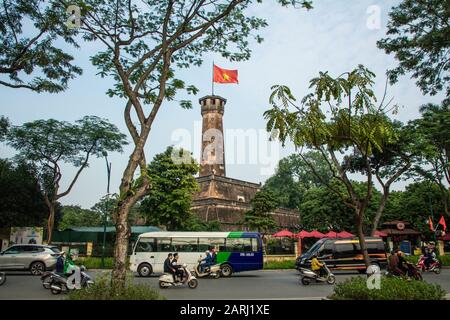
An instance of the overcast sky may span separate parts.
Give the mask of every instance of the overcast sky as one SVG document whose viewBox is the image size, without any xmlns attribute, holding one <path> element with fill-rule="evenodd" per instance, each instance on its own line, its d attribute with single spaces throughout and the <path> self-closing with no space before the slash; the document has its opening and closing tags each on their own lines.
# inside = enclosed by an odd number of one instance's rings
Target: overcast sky
<svg viewBox="0 0 450 320">
<path fill-rule="evenodd" d="M 215 85 L 215 93 L 227 99 L 224 118 L 226 149 L 227 176 L 253 182 L 263 182 L 274 172 L 274 166 L 280 158 L 293 152 L 292 145 L 282 149 L 278 144 L 267 146 L 266 137 L 260 134 L 266 128 L 262 113 L 269 108 L 268 101 L 271 85 L 284 84 L 289 86 L 297 97 L 302 97 L 308 93 L 308 81 L 322 71 L 329 71 L 332 77 L 353 69 L 359 64 L 363 64 L 377 74 L 376 94 L 383 95 L 386 70 L 396 65 L 395 59 L 376 48 L 376 41 L 385 35 L 388 11 L 401 1 L 332 0 L 314 1 L 314 9 L 310 11 L 283 8 L 270 1 L 252 6 L 249 13 L 265 18 L 270 25 L 261 32 L 264 39 L 263 44 L 251 44 L 253 54 L 249 62 L 231 63 L 217 55 L 205 55 L 203 66 L 181 71 L 178 76 L 188 83 L 196 85 L 201 91 L 192 99 L 194 108 L 190 110 L 182 110 L 176 102 L 166 102 L 160 110 L 145 149 L 148 161 L 157 153 L 164 151 L 168 145 L 179 144 L 179 135 L 184 134 L 183 146 L 188 145 L 198 160 L 199 154 L 201 116 L 197 98 L 211 94 L 211 67 L 213 59 L 219 67 L 239 70 L 239 85 Z M 15 126 L 33 120 L 54 118 L 59 120 L 74 121 L 86 115 L 95 115 L 106 118 L 118 126 L 122 132 L 127 133 L 123 118 L 124 99 L 106 97 L 105 93 L 113 81 L 96 76 L 97 70 L 90 65 L 89 58 L 101 46 L 92 44 L 82 44 L 83 50 L 73 51 L 77 63 L 84 68 L 84 74 L 70 83 L 70 87 L 66 92 L 58 94 L 38 94 L 29 91 L 0 87 L 0 114 L 7 116 Z M 104 159 L 94 159 L 82 175 L 69 196 L 60 200 L 64 204 L 77 204 L 88 208 L 106 193 L 106 168 Z M 443 95 L 433 97 L 423 96 L 409 76 L 403 76 L 395 86 L 389 87 L 388 94 L 400 107 L 397 118 L 405 122 L 418 116 L 418 107 L 425 103 L 442 101 Z M 122 172 L 132 149 L 129 145 L 122 154 L 111 154 L 112 169 L 111 192 L 117 192 Z M 231 138 L 235 134 L 244 129 L 248 135 L 254 134 L 257 140 L 240 147 L 233 146 Z M 63 166 L 63 186 L 68 184 L 76 171 L 69 166 Z M 0 152 L 0 158 L 12 157 L 15 151 L 2 144 Z M 400 189 L 405 185 L 401 183 L 396 186 Z M 180 94 L 179 99 L 187 98 Z"/>
</svg>

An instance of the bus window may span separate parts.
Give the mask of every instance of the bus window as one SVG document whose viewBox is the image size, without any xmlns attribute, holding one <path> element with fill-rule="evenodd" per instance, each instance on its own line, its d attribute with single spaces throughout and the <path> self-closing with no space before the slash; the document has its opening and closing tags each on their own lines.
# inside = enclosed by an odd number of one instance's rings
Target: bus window
<svg viewBox="0 0 450 320">
<path fill-rule="evenodd" d="M 252 248 L 252 250 L 250 251 L 257 252 L 259 251 L 259 245 L 258 245 L 259 243 L 258 238 L 251 238 Z"/>
<path fill-rule="evenodd" d="M 135 250 L 135 252 L 154 252 L 156 247 L 155 244 L 155 239 L 153 238 L 140 238 Z"/>
<path fill-rule="evenodd" d="M 251 238 L 227 238 L 226 243 L 226 250 L 232 252 L 251 252 L 252 250 L 252 243 Z"/>
<path fill-rule="evenodd" d="M 225 251 L 225 239 L 223 238 L 199 238 L 199 242 L 198 249 L 199 252 L 203 252 L 207 250 L 210 250 L 213 246 L 216 250 L 221 251 Z"/>
<path fill-rule="evenodd" d="M 333 254 L 333 242 L 331 241 L 326 241 L 323 246 L 319 249 L 318 256 L 320 257 L 329 256 Z"/>
<path fill-rule="evenodd" d="M 158 252 L 173 252 L 171 244 L 171 239 L 169 238 L 158 238 L 157 241 L 157 246 Z"/>
<path fill-rule="evenodd" d="M 198 250 L 198 238 L 172 238 L 172 246 L 174 251 L 177 252 L 197 252 Z"/>
</svg>

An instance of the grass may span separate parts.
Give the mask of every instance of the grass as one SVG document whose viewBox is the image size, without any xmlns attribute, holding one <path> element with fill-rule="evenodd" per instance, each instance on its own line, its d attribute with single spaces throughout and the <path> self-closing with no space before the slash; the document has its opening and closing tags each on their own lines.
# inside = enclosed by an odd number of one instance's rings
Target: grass
<svg viewBox="0 0 450 320">
<path fill-rule="evenodd" d="M 87 269 L 112 269 L 114 261 L 112 257 L 105 257 L 105 267 L 103 268 L 101 266 L 101 258 L 97 257 L 79 257 L 75 262 L 76 265 L 84 265 Z"/>
<path fill-rule="evenodd" d="M 265 262 L 263 268 L 267 270 L 280 269 L 295 269 L 295 259 L 291 259 L 293 260 L 275 261 L 273 261 Z"/>
</svg>

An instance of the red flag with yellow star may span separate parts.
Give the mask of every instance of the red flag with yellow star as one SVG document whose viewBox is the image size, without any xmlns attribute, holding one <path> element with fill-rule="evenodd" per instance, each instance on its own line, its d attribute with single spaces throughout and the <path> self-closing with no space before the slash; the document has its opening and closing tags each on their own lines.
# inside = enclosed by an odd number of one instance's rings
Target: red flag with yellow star
<svg viewBox="0 0 450 320">
<path fill-rule="evenodd" d="M 238 80 L 238 70 L 233 70 L 223 69 L 219 67 L 214 64 L 213 67 L 214 68 L 213 75 L 213 82 L 220 83 L 239 83 Z"/>
</svg>

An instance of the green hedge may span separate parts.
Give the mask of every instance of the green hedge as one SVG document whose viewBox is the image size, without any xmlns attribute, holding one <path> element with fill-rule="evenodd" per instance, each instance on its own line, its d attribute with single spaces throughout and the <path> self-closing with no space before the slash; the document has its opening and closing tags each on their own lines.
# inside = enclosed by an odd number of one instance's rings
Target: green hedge
<svg viewBox="0 0 450 320">
<path fill-rule="evenodd" d="M 264 265 L 264 269 L 295 269 L 295 260 L 286 260 L 284 261 L 275 261 L 265 262 Z"/>
<path fill-rule="evenodd" d="M 142 284 L 132 284 L 132 279 L 127 279 L 127 284 L 124 289 L 113 289 L 108 276 L 104 276 L 96 279 L 94 284 L 88 288 L 72 291 L 68 296 L 68 300 L 165 300 L 166 298 L 160 295 L 157 290 L 149 286 Z"/>
<path fill-rule="evenodd" d="M 416 280 L 407 281 L 403 279 L 397 278 L 382 277 L 381 282 L 380 289 L 369 289 L 367 286 L 367 277 L 353 277 L 335 285 L 333 294 L 328 297 L 329 299 L 336 300 L 444 300 L 446 292 L 438 285 L 430 284 L 424 281 L 414 281 Z"/>
<path fill-rule="evenodd" d="M 75 264 L 78 265 L 84 265 L 88 270 L 91 269 L 102 269 L 101 266 L 101 258 L 95 257 L 79 257 L 79 258 L 75 260 Z M 112 269 L 113 267 L 114 261 L 112 257 L 105 257 L 105 265 L 104 269 Z"/>
</svg>

